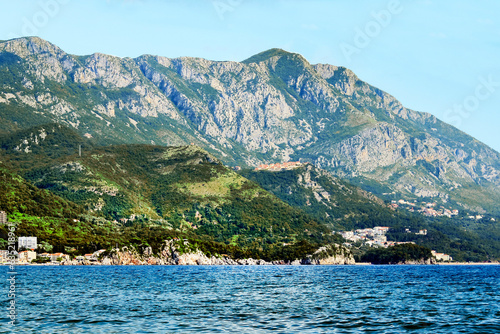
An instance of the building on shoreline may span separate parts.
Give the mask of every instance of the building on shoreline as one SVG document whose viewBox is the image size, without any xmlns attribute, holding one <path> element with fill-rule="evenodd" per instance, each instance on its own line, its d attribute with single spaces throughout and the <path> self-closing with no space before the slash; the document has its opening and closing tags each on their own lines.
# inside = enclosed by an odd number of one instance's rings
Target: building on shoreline
<svg viewBox="0 0 500 334">
<path fill-rule="evenodd" d="M 416 244 L 412 241 L 403 242 L 391 241 L 387 240 L 386 234 L 390 229 L 390 227 L 381 226 L 377 226 L 373 228 L 358 229 L 353 231 L 336 232 L 348 241 L 355 242 L 360 242 L 371 247 L 381 247 L 386 248 L 398 245 L 407 244 Z M 346 246 L 352 246 L 348 243 L 345 243 Z"/>
<path fill-rule="evenodd" d="M 31 261 L 35 260 L 37 256 L 37 253 L 33 251 L 25 250 L 27 251 L 23 251 L 19 252 L 19 262 L 20 264 L 27 263 L 31 263 Z"/>
<path fill-rule="evenodd" d="M 39 254 L 40 259 L 41 258 L 46 258 L 48 259 L 52 262 L 58 262 L 56 261 L 60 258 L 63 260 L 70 260 L 70 256 L 66 254 L 62 253 L 52 253 L 54 254 L 46 253 Z"/>
<path fill-rule="evenodd" d="M 350 231 L 338 232 L 345 239 L 349 241 L 356 242 L 360 241 L 367 244 L 371 246 L 376 245 L 387 248 L 388 247 L 394 245 L 394 243 L 387 240 L 386 234 L 390 229 L 389 227 L 381 226 L 377 226 L 373 228 L 359 229 L 354 231 Z"/>
<path fill-rule="evenodd" d="M 450 262 L 454 260 L 453 259 L 450 255 L 442 253 L 438 253 L 434 250 L 431 251 L 432 254 L 436 259 L 438 261 Z"/>
</svg>

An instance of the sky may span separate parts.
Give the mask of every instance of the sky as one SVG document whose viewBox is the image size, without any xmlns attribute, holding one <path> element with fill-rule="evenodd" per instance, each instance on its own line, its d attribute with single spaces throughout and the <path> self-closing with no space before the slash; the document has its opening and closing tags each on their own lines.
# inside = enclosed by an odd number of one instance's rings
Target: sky
<svg viewBox="0 0 500 334">
<path fill-rule="evenodd" d="M 68 53 L 82 55 L 98 52 L 123 57 L 136 57 L 142 54 L 151 54 L 169 57 L 190 56 L 218 60 L 241 61 L 257 53 L 272 48 L 280 48 L 303 55 L 311 64 L 326 63 L 349 68 L 361 79 L 393 95 L 408 108 L 428 112 L 455 126 L 500 152 L 500 3 L 496 0 L 469 1 L 457 0 L 188 0 L 0 0 L 0 40 L 30 35 L 35 35 L 54 43 Z"/>
</svg>

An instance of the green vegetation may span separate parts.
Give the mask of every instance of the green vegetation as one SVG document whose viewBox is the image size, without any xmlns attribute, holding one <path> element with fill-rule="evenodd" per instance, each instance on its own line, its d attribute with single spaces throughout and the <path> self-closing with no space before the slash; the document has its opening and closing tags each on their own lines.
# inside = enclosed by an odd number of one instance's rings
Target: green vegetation
<svg viewBox="0 0 500 334">
<path fill-rule="evenodd" d="M 50 54 L 25 53 L 20 57 L 10 52 L 0 52 L 1 99 L 8 100 L 0 103 L 0 208 L 15 216 L 27 232 L 38 229 L 49 247 L 49 241 L 59 248 L 68 245 L 90 250 L 103 242 L 97 235 L 108 233 L 106 238 L 119 245 L 138 237 L 140 244 L 154 243 L 150 236 L 133 231 L 152 228 L 163 238 L 175 235 L 256 252 L 258 256 L 291 258 L 326 243 L 340 241 L 329 234 L 331 229 L 349 230 L 377 225 L 391 226 L 390 237 L 398 241 L 412 241 L 451 255 L 457 260 L 476 260 L 500 259 L 499 224 L 488 220 L 473 222 L 463 219 L 429 219 L 399 211 L 393 211 L 369 192 L 382 196 L 383 200 L 415 198 L 411 192 L 400 186 L 409 183 L 415 188 L 425 188 L 429 177 L 438 192 L 448 195 L 446 206 L 479 213 L 484 209 L 495 217 L 500 215 L 498 181 L 491 169 L 500 169 L 499 155 L 471 137 L 429 115 L 408 111 L 408 117 L 393 116 L 402 112 L 400 104 L 382 91 L 361 81 L 345 67 L 325 69 L 325 74 L 317 71 L 301 56 L 280 49 L 269 49 L 242 62 L 243 65 L 225 67 L 221 74 L 218 62 L 208 66 L 196 59 L 160 60 L 160 57 L 143 56 L 134 60 L 109 57 L 64 55 L 61 51 L 51 59 L 74 62 L 73 72 L 64 69 L 57 82 L 39 66 Z M 341 162 L 338 166 L 339 152 L 335 145 L 342 141 L 348 150 L 358 144 L 348 141 L 368 128 L 385 130 L 389 124 L 386 144 L 395 144 L 394 151 L 396 155 L 402 139 L 406 145 L 401 152 L 406 162 L 357 172 Z M 328 168 L 340 175 L 358 175 L 350 179 L 355 186 L 314 169 L 309 172 L 315 186 L 305 185 L 304 169 L 277 173 L 243 171 L 239 176 L 224 166 L 215 157 L 222 157 L 226 164 L 248 167 L 250 161 L 278 161 L 284 152 L 294 151 L 292 160 L 332 162 Z M 268 135 L 267 140 L 278 148 L 260 151 L 259 149 L 250 149 L 243 131 L 222 142 L 206 134 L 213 123 L 220 128 L 250 121 Z M 86 83 L 76 81 L 77 70 L 89 70 L 91 61 L 104 57 L 109 67 L 133 79 L 127 87 L 118 88 L 107 81 L 105 75 Z M 236 119 L 227 121 L 215 114 L 226 106 L 220 104 L 221 96 L 229 97 L 236 90 L 255 95 L 259 104 L 249 109 L 234 99 L 222 103 L 234 103 Z M 287 127 L 274 122 L 271 100 L 285 102 L 293 113 L 286 116 Z M 427 237 L 405 233 L 405 229 L 425 228 L 429 231 Z M 141 109 L 147 99 L 158 115 L 144 116 L 145 109 Z M 148 144 L 185 145 L 192 142 L 208 150 L 208 153 L 195 146 L 163 147 Z M 164 101 L 177 117 L 159 112 Z M 416 163 L 405 155 L 429 157 Z M 79 133 L 53 121 L 77 127 Z M 185 69 L 198 79 L 185 79 Z M 82 137 L 79 134 L 92 134 L 92 141 Z M 30 40 L 33 45 L 44 43 L 36 38 Z M 322 76 L 332 70 L 326 84 Z M 200 82 L 218 82 L 218 87 Z M 68 233 L 73 233 L 79 240 L 72 240 Z M 81 145 L 83 156 L 77 156 Z"/>
<path fill-rule="evenodd" d="M 143 249 L 150 246 L 154 253 L 158 253 L 164 245 L 164 240 L 172 240 L 181 254 L 187 252 L 201 251 L 208 256 L 228 256 L 234 259 L 248 258 L 261 259 L 268 261 L 280 260 L 291 261 L 304 258 L 312 253 L 323 244 L 302 240 L 292 245 L 267 244 L 262 247 L 243 247 L 215 241 L 209 235 L 199 235 L 190 230 L 184 232 L 156 225 L 146 221 L 138 221 L 127 226 L 116 225 L 99 217 L 83 216 L 78 220 L 43 217 L 37 217 L 17 213 L 10 215 L 10 221 L 16 224 L 16 234 L 37 236 L 40 243 L 47 247 L 42 251 L 53 252 L 63 252 L 75 256 L 93 252 L 100 249 L 105 249 L 109 250 L 115 247 L 132 246 L 137 249 Z M 7 237 L 7 231 L 5 226 L 0 226 L 0 241 Z M 186 240 L 188 245 L 183 245 Z"/>
<path fill-rule="evenodd" d="M 387 234 L 388 239 L 396 241 L 405 242 L 411 241 L 423 246 L 451 255 L 455 261 L 467 261 L 476 262 L 500 259 L 500 227 L 497 223 L 490 220 L 474 221 L 458 218 L 454 219 L 442 218 L 426 218 L 413 225 L 399 224 L 394 225 Z M 406 227 L 414 232 L 423 229 L 428 229 L 427 235 L 419 235 L 412 233 L 406 233 Z"/>
<path fill-rule="evenodd" d="M 404 150 L 404 154 L 438 156 L 435 144 L 443 147 L 446 157 L 438 158 L 442 162 L 450 161 L 458 165 L 446 170 L 436 169 L 439 161 L 419 162 L 419 166 L 409 167 L 413 162 L 409 155 L 404 157 L 408 164 L 396 165 L 381 178 L 374 174 L 385 172 L 380 169 L 361 172 L 342 164 L 327 168 L 342 175 L 372 178 L 372 183 L 362 182 L 356 184 L 368 191 L 382 190 L 377 195 L 393 192 L 406 171 L 413 173 L 411 180 L 417 182 L 422 178 L 440 173 L 447 174 L 436 181 L 440 192 L 449 194 L 450 201 L 482 212 L 481 208 L 495 214 L 500 214 L 497 203 L 500 199 L 498 184 L 487 165 L 500 170 L 499 155 L 475 139 L 429 115 L 402 110 L 400 103 L 384 92 L 360 80 L 348 69 L 341 67 L 322 67 L 326 72 L 319 71 L 300 55 L 277 49 L 271 49 L 251 57 L 238 66 L 219 67 L 220 63 L 211 63 L 192 58 L 168 60 L 153 56 L 142 56 L 136 59 L 121 59 L 104 55 L 76 56 L 68 55 L 61 51 L 40 55 L 33 48 L 17 55 L 10 52 L 0 52 L 0 81 L 2 85 L 2 96 L 10 101 L 0 104 L 0 132 L 7 133 L 50 122 L 72 124 L 81 134 L 89 132 L 99 144 L 107 145 L 120 143 L 179 145 L 193 142 L 214 153 L 227 164 L 244 166 L 251 161 L 277 161 L 285 150 L 293 149 L 295 159 L 314 161 L 321 157 L 327 161 L 338 158 L 338 149 L 334 145 L 342 141 L 349 146 L 355 143 L 349 141 L 368 127 L 394 126 L 399 138 L 409 144 Z M 238 110 L 235 122 L 253 122 L 272 138 L 279 139 L 278 149 L 249 149 L 247 133 L 233 134 L 221 142 L 203 132 L 215 123 L 217 127 L 235 126 L 214 114 L 227 102 L 219 103 L 222 95 L 230 97 L 235 89 L 255 94 L 261 104 L 248 109 L 235 99 L 230 101 Z M 79 82 L 74 73 L 96 70 L 90 65 L 97 59 L 105 59 L 109 64 L 108 69 L 134 79 L 127 87 L 118 88 L 108 81 L 112 77 L 105 74 L 85 83 Z M 297 137 L 285 127 L 270 125 L 268 102 L 276 98 L 285 102 L 294 112 L 285 121 L 295 125 Z M 148 105 L 142 102 L 150 99 L 140 92 L 156 95 L 152 103 L 162 100 L 180 117 L 171 117 L 161 112 L 154 116 L 143 116 Z M 41 67 L 53 65 L 63 69 L 57 81 L 49 75 L 39 78 L 47 72 Z M 46 47 L 51 44 L 35 38 L 28 38 L 32 44 Z M 465 176 L 470 167 L 474 181 L 468 185 Z M 101 110 L 101 105 L 116 111 L 113 115 Z M 61 64 L 45 63 L 48 58 L 61 60 Z M 64 65 L 72 62 L 75 66 L 70 71 Z M 388 144 L 394 144 L 394 136 L 389 134 Z M 258 85 L 271 85 L 262 91 Z M 404 196 L 412 196 L 410 192 L 402 190 Z M 449 189 L 456 182 L 462 186 Z M 310 138 L 299 144 L 297 139 Z M 268 67 L 257 70 L 257 64 Z M 456 167 L 462 169 L 454 175 Z M 403 117 L 394 117 L 398 112 Z M 185 76 L 190 72 L 196 76 Z"/>
<path fill-rule="evenodd" d="M 388 208 L 382 200 L 363 190 L 333 176 L 311 165 L 291 170 L 284 170 L 279 172 L 242 170 L 240 174 L 257 183 L 266 190 L 272 193 L 290 205 L 299 208 L 319 221 L 323 222 L 332 228 L 338 230 L 345 230 L 395 224 L 408 218 L 396 213 Z M 323 193 L 327 194 L 325 198 Z"/>
<path fill-rule="evenodd" d="M 239 175 L 223 165 L 213 156 L 195 146 L 165 147 L 146 145 L 124 145 L 99 147 L 69 129 L 52 123 L 12 134 L 0 140 L 0 209 L 6 210 L 19 225 L 19 231 L 25 235 L 35 235 L 47 249 L 64 252 L 68 247 L 76 249 L 75 254 L 131 244 L 140 247 L 147 245 L 158 247 L 164 239 L 183 238 L 191 240 L 208 252 L 232 256 L 261 258 L 267 260 L 291 260 L 309 255 L 322 245 L 342 242 L 338 236 L 330 233 L 330 229 L 345 230 L 378 226 L 390 226 L 389 240 L 408 241 L 449 254 L 457 261 L 484 261 L 500 259 L 500 227 L 489 218 L 481 221 L 434 219 L 391 210 L 375 196 L 312 166 L 286 171 L 274 172 L 242 170 Z M 406 227 L 412 230 L 427 229 L 429 233 L 425 236 L 405 232 Z M 7 236 L 5 229 L 0 229 L 0 243 L 5 243 Z M 77 155 L 79 144 L 83 149 L 82 158 Z M 29 146 L 29 151 L 19 150 L 19 145 Z M 356 252 L 360 258 L 365 250 Z"/>
<path fill-rule="evenodd" d="M 139 245 L 158 245 L 162 238 L 184 237 L 204 242 L 208 245 L 226 245 L 225 253 L 250 255 L 257 258 L 276 259 L 283 255 L 287 259 L 310 250 L 320 245 L 341 241 L 338 237 L 332 235 L 327 227 L 299 209 L 294 208 L 223 165 L 214 157 L 196 146 L 166 147 L 147 145 L 124 145 L 99 147 L 83 141 L 85 150 L 81 158 L 73 151 L 83 140 L 78 135 L 65 133 L 72 130 L 56 128 L 37 144 L 33 139 L 33 133 L 40 133 L 42 126 L 15 135 L 0 143 L 4 149 L 2 155 L 12 168 L 17 170 L 37 187 L 16 176 L 24 186 L 51 197 L 47 201 L 47 210 L 35 217 L 31 211 L 23 211 L 13 204 L 31 200 L 31 195 L 15 191 L 19 198 L 4 202 L 15 221 L 19 223 L 19 233 L 38 236 L 39 240 L 53 246 L 55 251 L 62 251 L 70 246 L 81 252 L 131 243 Z M 19 152 L 14 149 L 19 142 L 23 142 L 26 137 L 30 138 L 30 152 Z M 74 210 L 56 208 L 54 203 L 60 203 Z M 32 159 L 41 160 L 42 164 L 35 164 Z M 56 135 L 60 129 L 65 135 Z M 36 208 L 39 201 L 35 202 L 31 207 Z"/>
<path fill-rule="evenodd" d="M 73 203 L 55 195 L 47 190 L 40 189 L 27 182 L 21 177 L 9 171 L 0 162 L 0 209 L 10 213 L 19 213 L 37 216 L 43 216 L 75 218 L 82 213 L 82 209 Z"/>
<path fill-rule="evenodd" d="M 373 264 L 398 264 L 419 263 L 423 263 L 432 258 L 431 250 L 425 247 L 409 243 L 410 244 L 402 244 L 386 248 L 374 248 L 367 251 L 364 255 L 359 258 L 359 262 L 369 262 Z"/>
</svg>

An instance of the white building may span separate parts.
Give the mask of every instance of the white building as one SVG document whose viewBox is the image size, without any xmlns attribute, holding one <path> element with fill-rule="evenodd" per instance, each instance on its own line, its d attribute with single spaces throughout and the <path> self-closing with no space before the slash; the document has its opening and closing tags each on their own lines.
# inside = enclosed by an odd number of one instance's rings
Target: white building
<svg viewBox="0 0 500 334">
<path fill-rule="evenodd" d="M 59 258 L 63 260 L 70 260 L 70 256 L 66 254 L 62 253 L 53 253 L 55 254 L 50 254 L 50 258 L 52 262 L 56 262 Z"/>
<path fill-rule="evenodd" d="M 19 237 L 18 240 L 18 249 L 20 250 L 24 248 L 27 249 L 37 249 L 37 237 Z"/>
<path fill-rule="evenodd" d="M 442 253 L 437 253 L 436 251 L 432 250 L 431 252 L 434 257 L 439 261 L 453 261 L 453 259 L 450 255 Z"/>
<path fill-rule="evenodd" d="M 375 234 L 380 235 L 385 235 L 390 229 L 390 227 L 378 226 L 377 226 L 373 228 Z"/>
<path fill-rule="evenodd" d="M 32 251 L 23 251 L 19 252 L 19 263 L 29 263 L 33 260 L 36 259 L 36 252 Z"/>
<path fill-rule="evenodd" d="M 38 255 L 40 256 L 38 257 L 50 259 L 51 262 L 57 262 L 57 259 L 61 258 L 63 260 L 70 260 L 70 256 L 66 254 L 60 253 L 56 253 L 52 254 L 48 253 L 43 253 Z"/>
<path fill-rule="evenodd" d="M 383 235 L 378 235 L 374 237 L 374 240 L 379 243 L 381 244 L 387 242 L 387 236 Z"/>
<path fill-rule="evenodd" d="M 427 230 L 425 229 L 421 230 L 420 229 L 418 233 L 416 233 L 414 234 L 421 235 L 427 235 Z"/>
</svg>

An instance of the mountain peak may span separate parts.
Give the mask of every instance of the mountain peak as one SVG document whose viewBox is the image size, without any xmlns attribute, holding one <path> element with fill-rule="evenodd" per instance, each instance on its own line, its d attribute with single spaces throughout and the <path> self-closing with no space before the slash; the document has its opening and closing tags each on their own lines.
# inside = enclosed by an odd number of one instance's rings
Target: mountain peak
<svg viewBox="0 0 500 334">
<path fill-rule="evenodd" d="M 279 48 L 273 48 L 266 51 L 264 51 L 253 56 L 241 62 L 246 64 L 253 63 L 259 63 L 267 60 L 274 57 L 297 57 L 304 61 L 306 61 L 304 57 L 302 55 L 295 53 L 289 52 Z"/>
<path fill-rule="evenodd" d="M 12 53 L 22 58 L 32 55 L 43 53 L 48 53 L 58 55 L 64 52 L 60 48 L 53 44 L 39 37 L 35 36 L 25 37 L 17 38 L 1 42 L 0 45 L 0 52 L 4 52 L 3 51 Z"/>
</svg>

